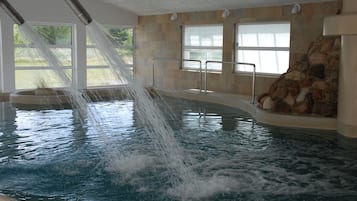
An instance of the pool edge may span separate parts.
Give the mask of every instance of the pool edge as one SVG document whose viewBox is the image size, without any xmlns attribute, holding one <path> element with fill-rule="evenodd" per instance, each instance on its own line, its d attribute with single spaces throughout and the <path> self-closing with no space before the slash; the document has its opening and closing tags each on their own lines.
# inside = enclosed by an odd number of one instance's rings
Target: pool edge
<svg viewBox="0 0 357 201">
<path fill-rule="evenodd" d="M 181 98 L 219 104 L 228 106 L 240 109 L 248 113 L 258 122 L 270 125 L 285 127 L 304 128 L 311 129 L 332 130 L 336 130 L 337 126 L 337 122 L 336 118 L 319 117 L 311 116 L 303 116 L 272 113 L 261 109 L 251 103 L 251 97 L 242 95 L 215 92 L 211 91 L 206 94 L 205 93 L 201 93 L 197 90 L 188 89 L 186 90 L 177 90 L 173 91 L 163 90 L 157 90 L 162 95 L 163 95 Z"/>
</svg>

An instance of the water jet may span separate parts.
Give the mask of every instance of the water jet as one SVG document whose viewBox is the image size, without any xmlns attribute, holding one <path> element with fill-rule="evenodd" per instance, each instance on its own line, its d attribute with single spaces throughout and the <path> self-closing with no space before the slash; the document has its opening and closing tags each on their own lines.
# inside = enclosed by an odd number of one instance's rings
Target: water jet
<svg viewBox="0 0 357 201">
<path fill-rule="evenodd" d="M 158 149 L 156 154 L 160 155 L 162 160 L 172 171 L 170 182 L 172 188 L 182 185 L 188 184 L 192 186 L 196 189 L 200 189 L 201 184 L 197 182 L 200 178 L 187 166 L 192 164 L 191 163 L 188 156 L 184 154 L 184 150 L 180 146 L 175 137 L 175 132 L 166 120 L 163 112 L 153 100 L 152 95 L 144 88 L 142 84 L 132 78 L 131 74 L 125 66 L 124 62 L 117 52 L 110 38 L 99 24 L 92 19 L 78 0 L 65 0 L 70 6 L 73 11 L 86 25 L 88 34 L 92 41 L 101 52 L 108 63 L 114 75 L 119 80 L 124 80 L 127 84 L 127 93 L 131 95 L 135 101 L 136 104 L 135 111 L 138 115 L 138 120 L 145 125 L 145 131 Z M 166 111 L 170 111 L 168 107 Z"/>
<path fill-rule="evenodd" d="M 46 88 L 38 88 L 38 89 L 22 91 L 9 94 L 9 100 L 11 103 L 25 105 L 56 105 L 69 104 L 70 99 L 69 98 L 69 92 L 66 92 L 66 90 Z M 0 0 L 0 5 L 12 20 L 17 24 L 22 26 L 25 24 L 25 20 L 15 8 L 6 0 Z"/>
</svg>

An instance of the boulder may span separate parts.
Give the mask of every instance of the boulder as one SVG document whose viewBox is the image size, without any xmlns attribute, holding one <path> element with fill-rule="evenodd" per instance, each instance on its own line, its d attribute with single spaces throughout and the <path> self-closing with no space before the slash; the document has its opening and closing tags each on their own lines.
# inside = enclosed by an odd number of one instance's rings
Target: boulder
<svg viewBox="0 0 357 201">
<path fill-rule="evenodd" d="M 311 110 L 307 102 L 304 101 L 304 102 L 299 103 L 295 105 L 292 109 L 292 112 L 298 114 L 304 115 L 310 113 L 311 111 Z"/>
<path fill-rule="evenodd" d="M 305 74 L 299 71 L 295 70 L 290 72 L 289 72 L 286 74 L 285 74 L 284 78 L 287 79 L 296 81 L 300 81 L 305 79 L 306 78 Z"/>
<path fill-rule="evenodd" d="M 334 103 L 337 104 L 337 97 L 338 99 L 337 91 L 335 90 L 327 90 L 325 91 L 324 92 L 324 99 L 323 101 L 327 103 L 332 103 L 330 104 Z"/>
<path fill-rule="evenodd" d="M 281 87 L 277 87 L 276 89 L 271 95 L 272 100 L 276 100 L 285 98 L 288 93 L 288 88 L 283 86 L 279 86 Z"/>
<path fill-rule="evenodd" d="M 321 101 L 323 99 L 323 95 L 322 90 L 314 89 L 312 89 L 311 92 L 312 98 L 314 102 L 319 101 Z"/>
<path fill-rule="evenodd" d="M 295 97 L 290 94 L 292 93 L 288 93 L 288 95 L 284 98 L 284 102 L 288 104 L 290 107 L 294 105 L 295 103 Z"/>
<path fill-rule="evenodd" d="M 283 113 L 291 113 L 305 115 L 309 114 L 327 117 L 333 117 L 337 116 L 338 73 L 340 64 L 340 59 L 341 37 L 327 37 L 321 36 L 311 43 L 306 53 L 307 54 L 295 54 L 302 56 L 295 63 L 291 65 L 287 72 L 281 75 L 269 88 L 269 92 L 260 96 L 258 102 L 263 109 L 271 110 L 272 112 Z"/>
<path fill-rule="evenodd" d="M 331 117 L 335 116 L 337 112 L 337 105 L 335 104 L 320 102 L 316 102 L 313 106 L 312 110 L 312 114 L 319 115 L 317 116 Z"/>
<path fill-rule="evenodd" d="M 270 98 L 269 96 L 265 98 L 263 102 L 262 107 L 264 110 L 271 110 L 273 107 L 274 103 L 271 98 L 271 96 Z"/>
<path fill-rule="evenodd" d="M 334 43 L 332 49 L 334 51 L 340 51 L 341 49 L 341 37 L 339 36 L 335 38 Z"/>
<path fill-rule="evenodd" d="M 299 93 L 300 91 L 300 87 L 298 82 L 294 81 L 290 82 L 289 82 L 287 86 L 288 90 L 288 94 L 289 92 L 294 99 L 295 99 Z"/>
<path fill-rule="evenodd" d="M 296 103 L 300 103 L 304 101 L 306 97 L 306 96 L 310 91 L 310 87 L 305 87 L 301 89 L 299 94 L 298 95 L 296 99 Z"/>
<path fill-rule="evenodd" d="M 262 94 L 259 96 L 258 96 L 257 100 L 260 107 L 262 107 L 264 102 L 267 97 L 269 97 L 269 94 L 268 93 L 264 93 Z"/>
<path fill-rule="evenodd" d="M 291 70 L 295 70 L 297 71 L 304 72 L 308 70 L 309 66 L 308 59 L 307 61 L 307 56 L 306 54 L 303 58 L 303 60 L 299 61 L 298 61 L 294 64 L 291 66 Z"/>
<path fill-rule="evenodd" d="M 312 66 L 311 64 L 309 71 L 308 70 L 308 75 L 314 77 L 321 79 L 324 79 L 325 77 L 325 68 L 324 64 L 313 64 Z"/>
<path fill-rule="evenodd" d="M 325 78 L 326 82 L 332 83 L 333 82 L 337 83 L 338 81 L 338 72 L 337 72 L 334 70 L 325 70 Z"/>
<path fill-rule="evenodd" d="M 278 100 L 278 102 L 277 100 L 273 106 L 272 110 L 273 112 L 282 113 L 291 113 L 291 108 L 286 102 L 282 100 Z"/>
<path fill-rule="evenodd" d="M 334 46 L 335 42 L 335 41 L 334 37 L 326 37 L 325 39 L 321 41 L 321 46 L 319 52 L 323 53 L 327 53 L 331 52 Z"/>
<path fill-rule="evenodd" d="M 314 79 L 310 77 L 307 77 L 307 78 L 300 82 L 300 85 L 302 88 L 311 87 L 314 81 Z"/>
<path fill-rule="evenodd" d="M 308 56 L 309 62 L 309 63 L 311 66 L 321 64 L 326 64 L 328 60 L 327 55 L 323 53 L 315 52 Z"/>
<path fill-rule="evenodd" d="M 312 84 L 312 88 L 315 89 L 320 90 L 324 90 L 328 89 L 329 86 L 328 85 L 325 81 L 319 80 L 317 81 L 316 81 Z"/>
</svg>

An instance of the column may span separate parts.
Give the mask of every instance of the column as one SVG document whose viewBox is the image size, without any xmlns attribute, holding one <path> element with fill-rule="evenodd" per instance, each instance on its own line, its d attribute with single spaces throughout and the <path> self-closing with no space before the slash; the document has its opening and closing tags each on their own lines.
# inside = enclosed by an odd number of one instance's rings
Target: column
<svg viewBox="0 0 357 201">
<path fill-rule="evenodd" d="M 341 15 L 334 16 L 325 18 L 324 25 L 324 35 L 341 35 L 341 63 L 339 71 L 339 80 L 338 103 L 337 130 L 339 133 L 347 137 L 357 138 L 357 58 L 356 54 L 357 50 L 357 26 L 354 25 L 357 20 L 357 0 L 343 0 L 343 7 Z"/>
<path fill-rule="evenodd" d="M 1 48 L 1 65 L 0 67 L 1 71 L 0 76 L 0 81 L 1 93 L 5 93 L 12 92 L 15 90 L 15 77 L 14 50 L 13 27 L 14 23 L 13 22 L 9 17 L 2 15 L 1 16 L 1 42 L 0 40 Z"/>
<path fill-rule="evenodd" d="M 74 41 L 73 56 L 73 67 L 74 65 L 73 74 L 73 82 L 74 88 L 81 90 L 86 88 L 87 82 L 86 78 L 87 73 L 86 62 L 86 27 L 85 25 L 81 23 L 77 23 L 74 30 L 74 38 L 73 43 Z"/>
</svg>

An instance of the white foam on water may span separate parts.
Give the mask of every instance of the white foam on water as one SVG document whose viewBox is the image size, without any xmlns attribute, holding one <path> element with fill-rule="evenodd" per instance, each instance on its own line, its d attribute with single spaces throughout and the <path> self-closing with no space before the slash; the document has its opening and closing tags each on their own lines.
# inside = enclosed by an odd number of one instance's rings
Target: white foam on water
<svg viewBox="0 0 357 201">
<path fill-rule="evenodd" d="M 114 155 L 112 159 L 109 161 L 107 166 L 105 170 L 112 173 L 118 173 L 123 177 L 126 179 L 131 177 L 141 171 L 153 166 L 155 161 L 154 157 L 146 155 L 134 154 L 130 155 L 123 156 L 115 155 Z"/>
<path fill-rule="evenodd" d="M 204 199 L 220 193 L 227 193 L 233 191 L 238 186 L 238 182 L 234 179 L 227 177 L 215 177 L 215 176 L 210 178 L 204 179 L 203 178 L 192 180 L 188 183 L 182 183 L 168 190 L 168 194 L 175 197 L 180 198 L 181 200 Z"/>
</svg>

